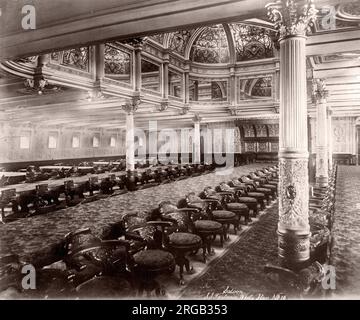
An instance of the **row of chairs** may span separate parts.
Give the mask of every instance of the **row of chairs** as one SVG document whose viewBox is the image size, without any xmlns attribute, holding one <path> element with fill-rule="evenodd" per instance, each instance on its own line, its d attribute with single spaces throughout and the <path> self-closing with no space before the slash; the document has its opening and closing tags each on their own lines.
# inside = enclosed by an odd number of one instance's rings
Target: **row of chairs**
<svg viewBox="0 0 360 320">
<path fill-rule="evenodd" d="M 324 263 L 329 260 L 332 241 L 331 232 L 332 231 L 335 218 L 336 183 L 337 175 L 337 165 L 335 164 L 329 172 L 329 181 L 327 187 L 319 188 L 311 188 L 309 199 L 309 209 L 310 223 L 312 235 L 311 241 L 312 259 L 314 261 L 316 260 L 322 263 Z"/>
<path fill-rule="evenodd" d="M 99 160 L 98 162 L 82 162 L 76 165 L 72 163 L 57 163 L 53 166 L 41 168 L 35 165 L 30 165 L 25 169 L 21 169 L 20 172 L 25 172 L 25 175 L 13 176 L 8 177 L 2 176 L 0 180 L 0 187 L 21 183 L 31 183 L 49 180 L 53 180 L 74 177 L 80 177 L 89 174 L 97 174 L 121 172 L 126 170 L 126 161 L 122 159 L 117 161 L 103 161 Z M 151 169 L 151 167 L 158 167 L 162 166 L 173 165 L 172 160 L 167 164 L 155 160 L 151 162 L 149 161 L 136 162 L 135 169 Z"/>
<path fill-rule="evenodd" d="M 189 257 L 202 250 L 203 263 L 206 263 L 207 257 L 214 254 L 214 241 L 219 238 L 221 246 L 228 238 L 229 229 L 231 225 L 235 234 L 240 228 L 240 221 L 243 216 L 246 223 L 250 221 L 250 210 L 255 216 L 263 207 L 263 202 L 268 200 L 264 194 L 258 191 L 262 188 L 269 192 L 272 199 L 276 198 L 277 193 L 271 190 L 276 190 L 278 167 L 270 167 L 245 176 L 238 177 L 213 187 L 207 187 L 197 195 L 193 193 L 188 194 L 176 204 L 166 201 L 160 203 L 158 207 L 141 216 L 134 214 L 127 214 L 119 221 L 105 227 L 100 236 L 95 236 L 90 229 L 83 229 L 71 233 L 51 251 L 56 253 L 55 257 L 34 264 L 40 269 L 39 277 L 45 269 L 48 277 L 56 264 L 59 269 L 59 262 L 52 263 L 61 259 L 62 269 L 53 271 L 56 275 L 42 290 L 38 289 L 39 294 L 45 291 L 49 295 L 62 293 L 67 297 L 126 297 L 140 295 L 145 291 L 149 295 L 154 291 L 157 296 L 165 295 L 165 288 L 156 281 L 158 275 L 165 275 L 173 273 L 178 265 L 179 269 L 180 284 L 184 284 L 184 268 L 189 274 L 193 272 Z M 250 197 L 251 193 L 258 193 L 258 198 Z M 276 188 L 264 188 L 265 184 Z"/>
<path fill-rule="evenodd" d="M 1 192 L 0 203 L 2 222 L 5 223 L 17 220 L 17 219 L 50 212 L 83 203 L 89 202 L 103 198 L 120 194 L 126 191 L 133 191 L 139 188 L 147 188 L 156 185 L 195 176 L 213 171 L 216 167 L 207 164 L 201 165 L 197 164 L 193 165 L 188 164 L 174 166 L 172 165 L 159 167 L 154 169 L 147 169 L 143 172 L 135 171 L 133 177 L 125 173 L 118 175 L 112 173 L 100 180 L 97 176 L 91 176 L 85 181 L 74 184 L 74 180 L 66 180 L 63 185 L 49 187 L 48 183 L 43 183 L 36 186 L 35 190 L 23 191 L 18 195 L 15 188 L 6 189 Z"/>
</svg>

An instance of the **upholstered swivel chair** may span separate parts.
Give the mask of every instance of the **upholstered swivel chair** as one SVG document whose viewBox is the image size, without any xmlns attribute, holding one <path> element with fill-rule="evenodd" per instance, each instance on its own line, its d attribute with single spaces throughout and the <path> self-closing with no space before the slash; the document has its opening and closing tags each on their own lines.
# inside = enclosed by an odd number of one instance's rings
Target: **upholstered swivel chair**
<svg viewBox="0 0 360 320">
<path fill-rule="evenodd" d="M 69 206 L 74 206 L 78 204 L 84 199 L 83 190 L 75 185 L 73 180 L 68 180 L 64 181 L 64 192 L 66 200 L 66 204 Z"/>
<path fill-rule="evenodd" d="M 56 210 L 56 202 L 60 202 L 56 199 L 56 195 L 54 192 L 55 198 L 54 197 L 52 193 L 49 189 L 47 184 L 39 184 L 41 185 L 37 185 L 35 191 L 36 193 L 34 201 L 33 201 L 36 214 L 41 214 Z"/>
<path fill-rule="evenodd" d="M 129 231 L 136 233 L 145 239 L 147 243 L 147 249 L 138 252 L 133 256 L 134 260 L 134 272 L 138 281 L 138 294 L 141 296 L 144 290 L 146 291 L 148 296 L 150 296 L 151 292 L 155 290 L 156 297 L 157 296 L 165 295 L 165 288 L 156 281 L 156 277 L 161 274 L 170 274 L 174 272 L 176 264 L 174 255 L 166 250 L 166 244 L 168 240 L 165 234 L 165 229 L 173 224 L 165 221 L 150 221 L 145 224 L 139 225 L 135 225 L 129 228 Z"/>
<path fill-rule="evenodd" d="M 250 191 L 251 191 L 252 187 L 248 185 L 239 181 L 240 180 L 236 178 L 232 178 L 232 180 L 227 183 L 229 186 L 236 189 L 237 188 L 241 190 Z"/>
<path fill-rule="evenodd" d="M 184 208 L 180 209 L 167 200 L 159 204 L 159 209 L 158 209 L 162 219 L 169 221 L 173 221 L 176 228 L 169 236 L 167 246 L 172 253 L 174 254 L 176 263 L 179 267 L 180 283 L 182 286 L 184 283 L 183 273 L 185 268 L 188 273 L 192 273 L 193 269 L 187 256 L 189 253 L 196 252 L 199 248 L 203 247 L 201 237 L 193 233 L 189 232 L 189 228 L 191 213 L 198 210 L 190 208 Z"/>
<path fill-rule="evenodd" d="M 221 245 L 223 245 L 223 240 L 228 239 L 227 234 L 229 227 L 229 225 L 233 225 L 235 234 L 239 226 L 239 217 L 235 213 L 231 211 L 225 210 L 216 207 L 218 203 L 215 199 L 202 199 L 193 193 L 188 193 L 185 198 L 187 205 L 190 207 L 196 208 L 205 213 L 209 219 L 221 223 L 223 227 L 223 237 L 219 240 L 221 240 Z"/>
<path fill-rule="evenodd" d="M 27 214 L 19 213 L 18 205 L 19 207 L 19 205 L 16 193 L 16 189 L 6 189 L 1 192 L 0 200 L 1 214 L 1 222 L 4 223 L 10 222 L 18 219 L 27 216 Z"/>
<path fill-rule="evenodd" d="M 219 234 L 221 246 L 223 243 L 224 230 L 222 224 L 216 221 L 210 219 L 206 212 L 206 210 L 201 203 L 188 204 L 186 198 L 180 200 L 177 206 L 180 210 L 184 209 L 188 215 L 188 220 L 187 230 L 191 232 L 200 236 L 202 240 L 202 246 L 203 262 L 206 263 L 206 259 L 207 255 L 213 255 L 214 251 L 212 248 L 212 243 Z"/>
<path fill-rule="evenodd" d="M 206 199 L 212 199 L 217 201 L 217 207 L 220 209 L 233 212 L 238 216 L 239 222 L 241 217 L 244 217 L 245 221 L 245 225 L 252 221 L 251 220 L 248 207 L 245 203 L 237 203 L 233 194 L 229 192 L 218 192 L 211 187 L 205 187 L 203 194 Z M 235 231 L 240 229 L 240 227 L 238 224 Z"/>
<path fill-rule="evenodd" d="M 216 189 L 216 191 L 226 192 L 230 192 L 233 193 L 237 202 L 246 204 L 250 210 L 252 210 L 254 216 L 258 215 L 258 204 L 260 203 L 261 207 L 263 208 L 264 206 L 263 201 L 265 197 L 263 194 L 257 195 L 255 194 L 258 198 L 246 194 L 244 190 L 236 190 L 224 182 L 223 181 Z"/>
<path fill-rule="evenodd" d="M 254 182 L 258 185 L 261 185 L 267 183 L 267 181 L 266 177 L 261 177 L 256 174 L 254 173 L 256 172 L 251 172 L 248 176 L 251 180 L 256 181 Z"/>
<path fill-rule="evenodd" d="M 130 245 L 128 241 L 122 240 L 101 240 L 103 241 L 88 242 L 78 248 L 72 248 L 71 255 L 71 259 L 83 258 L 82 262 L 86 269 L 90 267 L 100 270 L 97 274 L 88 280 L 77 285 L 76 290 L 76 295 L 80 298 L 124 298 L 135 295 L 135 291 L 133 271 L 134 262 L 132 257 L 129 253 Z"/>
</svg>

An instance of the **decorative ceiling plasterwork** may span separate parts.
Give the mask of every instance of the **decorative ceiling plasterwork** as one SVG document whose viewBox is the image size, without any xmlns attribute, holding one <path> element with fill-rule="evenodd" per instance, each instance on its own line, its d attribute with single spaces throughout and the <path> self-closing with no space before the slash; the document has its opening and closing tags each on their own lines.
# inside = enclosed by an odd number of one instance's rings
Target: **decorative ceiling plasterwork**
<svg viewBox="0 0 360 320">
<path fill-rule="evenodd" d="M 158 43 L 162 45 L 163 45 L 164 41 L 164 38 L 165 34 L 155 34 L 157 35 L 153 35 L 149 36 L 149 38 Z"/>
<path fill-rule="evenodd" d="M 274 56 L 273 49 L 274 45 L 273 40 L 275 32 L 269 29 L 258 26 L 240 23 L 217 25 L 189 30 L 182 30 L 170 33 L 153 35 L 148 37 L 162 46 L 179 55 L 186 59 L 201 63 L 228 63 L 230 60 L 230 54 L 229 46 L 234 47 L 236 51 L 236 61 L 242 61 L 269 58 Z M 229 44 L 228 41 L 234 42 Z"/>
<path fill-rule="evenodd" d="M 195 30 L 189 30 L 191 31 L 184 30 L 182 31 L 178 31 L 170 34 L 169 37 L 169 49 L 181 55 L 182 56 L 184 56 L 186 47 L 187 44 Z"/>
<path fill-rule="evenodd" d="M 244 61 L 258 59 L 270 58 L 274 56 L 273 47 L 273 43 L 272 39 L 275 34 L 271 31 L 267 29 L 252 26 L 243 24 L 231 24 L 230 27 L 235 43 L 236 57 L 236 61 Z"/>
<path fill-rule="evenodd" d="M 222 25 L 218 25 L 206 28 L 199 36 L 193 45 L 191 55 L 191 60 L 195 62 L 204 63 L 228 63 L 230 60 L 229 47 L 226 34 L 224 29 Z"/>
<path fill-rule="evenodd" d="M 355 21 L 360 22 L 360 1 L 355 1 L 350 3 L 340 4 L 338 8 L 337 14 L 339 18 L 349 21 Z"/>
</svg>

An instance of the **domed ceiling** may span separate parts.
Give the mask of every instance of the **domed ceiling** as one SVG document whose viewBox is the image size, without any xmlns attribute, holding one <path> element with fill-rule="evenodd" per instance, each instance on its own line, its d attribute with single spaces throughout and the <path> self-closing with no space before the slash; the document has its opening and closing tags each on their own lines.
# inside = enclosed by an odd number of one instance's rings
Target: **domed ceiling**
<svg viewBox="0 0 360 320">
<path fill-rule="evenodd" d="M 229 63 L 239 61 L 245 61 L 259 59 L 270 58 L 274 56 L 273 47 L 273 38 L 275 34 L 272 30 L 257 26 L 239 23 L 232 24 L 222 24 L 190 30 L 179 31 L 166 34 L 159 34 L 148 37 L 164 47 L 185 58 L 198 63 L 214 64 L 223 63 Z"/>
</svg>

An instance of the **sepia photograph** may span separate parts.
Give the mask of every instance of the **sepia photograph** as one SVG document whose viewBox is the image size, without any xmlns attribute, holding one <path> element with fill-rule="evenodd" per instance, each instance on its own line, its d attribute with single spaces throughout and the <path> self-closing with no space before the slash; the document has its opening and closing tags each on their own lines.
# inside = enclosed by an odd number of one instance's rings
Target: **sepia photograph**
<svg viewBox="0 0 360 320">
<path fill-rule="evenodd" d="M 0 0 L 0 300 L 115 300 L 140 301 L 133 307 L 128 306 L 128 314 L 166 316 L 172 313 L 180 315 L 231 315 L 226 301 L 263 300 L 360 300 L 360 0 Z M 165 307 L 172 299 L 178 302 L 176 308 Z M 198 301 L 183 305 L 181 301 Z"/>
</svg>

